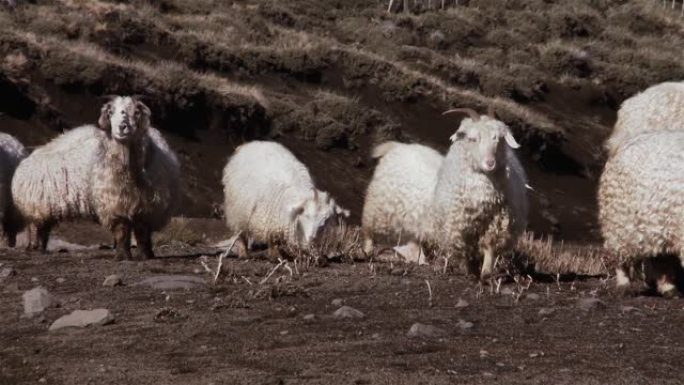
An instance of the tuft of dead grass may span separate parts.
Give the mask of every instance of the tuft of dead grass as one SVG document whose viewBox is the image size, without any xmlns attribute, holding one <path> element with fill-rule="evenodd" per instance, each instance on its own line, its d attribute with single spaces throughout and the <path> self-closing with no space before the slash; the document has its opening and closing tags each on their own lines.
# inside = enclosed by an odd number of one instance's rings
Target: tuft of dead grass
<svg viewBox="0 0 684 385">
<path fill-rule="evenodd" d="M 616 258 L 612 256 L 600 247 L 591 245 L 573 245 L 554 241 L 551 236 L 544 239 L 536 239 L 533 233 L 527 232 L 518 242 L 516 251 L 530 260 L 535 267 L 536 272 L 541 273 L 555 275 L 574 274 L 592 276 L 611 274 L 618 262 Z"/>
</svg>

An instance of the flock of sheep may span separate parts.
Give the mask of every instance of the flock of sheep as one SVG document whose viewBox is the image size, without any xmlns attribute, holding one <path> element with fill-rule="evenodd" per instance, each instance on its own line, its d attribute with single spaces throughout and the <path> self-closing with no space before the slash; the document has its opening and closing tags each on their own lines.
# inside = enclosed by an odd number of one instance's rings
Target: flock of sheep
<svg viewBox="0 0 684 385">
<path fill-rule="evenodd" d="M 97 124 L 75 128 L 27 155 L 23 146 L 13 137 L 0 133 L 0 219 L 9 246 L 15 246 L 17 232 L 28 224 L 29 248 L 46 250 L 51 228 L 58 222 L 80 218 L 93 218 L 114 234 L 117 259 L 131 259 L 131 235 L 137 240 L 137 252 L 141 258 L 153 258 L 151 234 L 166 225 L 180 202 L 180 163 L 158 130 L 150 126 L 150 110 L 137 98 L 116 96 L 102 106 Z M 486 280 L 494 271 L 496 258 L 509 252 L 527 226 L 528 207 L 526 174 L 514 150 L 519 147 L 508 126 L 496 118 L 492 110 L 483 116 L 470 109 L 455 109 L 446 112 L 468 114 L 450 139 L 451 144 L 446 156 L 424 145 L 388 141 L 375 147 L 371 155 L 379 160 L 365 198 L 362 219 L 363 251 L 372 256 L 377 240 L 407 243 L 466 264 L 468 271 Z M 622 261 L 616 272 L 618 285 L 628 285 L 641 263 L 662 255 L 684 256 L 684 82 L 658 84 L 622 103 L 614 130 L 606 145 L 609 156 L 598 190 L 599 215 L 606 251 L 616 253 Z M 226 223 L 236 237 L 238 254 L 247 255 L 250 241 L 293 244 L 304 248 L 316 244 L 327 230 L 340 224 L 350 214 L 327 193 L 316 188 L 307 168 L 281 144 L 256 140 L 238 147 L 223 169 Z M 663 279 L 658 281 L 656 287 L 663 295 L 675 290 L 673 280 Z"/>
</svg>

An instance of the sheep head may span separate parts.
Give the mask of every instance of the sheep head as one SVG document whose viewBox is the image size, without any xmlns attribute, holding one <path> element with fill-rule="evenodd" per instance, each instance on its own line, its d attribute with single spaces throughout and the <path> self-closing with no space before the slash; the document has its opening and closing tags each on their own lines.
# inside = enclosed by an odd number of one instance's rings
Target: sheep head
<svg viewBox="0 0 684 385">
<path fill-rule="evenodd" d="M 127 96 L 113 96 L 109 101 L 102 106 L 98 124 L 99 128 L 106 132 L 109 137 L 121 143 L 128 143 L 138 139 L 144 137 L 150 124 L 150 109 L 142 102 L 135 97 Z"/>
<path fill-rule="evenodd" d="M 456 133 L 450 137 L 451 142 L 462 141 L 466 147 L 468 152 L 469 158 L 473 160 L 473 167 L 487 173 L 495 172 L 499 165 L 505 163 L 505 151 L 504 142 L 511 148 L 516 149 L 521 147 L 514 138 L 510 129 L 506 124 L 496 119 L 494 112 L 490 107 L 487 115 L 474 117 L 472 113 L 468 112 L 470 117 L 463 119 Z M 473 111 L 468 109 L 455 109 L 446 112 L 462 112 Z"/>
<path fill-rule="evenodd" d="M 339 218 L 348 218 L 350 214 L 349 210 L 343 208 L 336 204 L 335 200 L 327 193 L 314 189 L 311 195 L 303 201 L 290 207 L 289 211 L 291 224 L 294 226 L 296 236 L 298 243 L 304 246 L 308 246 L 315 242 L 327 229 L 339 223 Z"/>
</svg>

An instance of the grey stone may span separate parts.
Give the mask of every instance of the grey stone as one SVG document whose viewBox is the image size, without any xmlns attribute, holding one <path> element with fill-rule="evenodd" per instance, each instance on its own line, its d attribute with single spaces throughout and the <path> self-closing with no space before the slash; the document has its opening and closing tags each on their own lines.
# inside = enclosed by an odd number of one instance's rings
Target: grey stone
<svg viewBox="0 0 684 385">
<path fill-rule="evenodd" d="M 364 313 L 358 310 L 348 306 L 343 306 L 336 310 L 333 314 L 334 317 L 340 319 L 360 319 L 365 317 Z"/>
<path fill-rule="evenodd" d="M 539 311 L 539 315 L 540 315 L 544 316 L 553 314 L 555 311 L 555 309 L 553 308 L 541 308 Z"/>
<path fill-rule="evenodd" d="M 461 329 L 466 330 L 470 329 L 474 327 L 474 324 L 471 322 L 460 319 L 457 324 Z"/>
<path fill-rule="evenodd" d="M 315 320 L 315 315 L 313 314 L 308 314 L 304 316 L 303 315 L 303 319 L 306 321 L 311 321 Z"/>
<path fill-rule="evenodd" d="M 184 289 L 187 290 L 203 286 L 206 284 L 204 279 L 195 276 L 181 275 L 161 275 L 147 278 L 134 284 L 134 286 L 147 286 L 155 289 L 164 290 Z"/>
<path fill-rule="evenodd" d="M 530 300 L 536 301 L 540 299 L 541 298 L 539 294 L 534 293 L 530 293 L 526 295 L 526 298 Z"/>
<path fill-rule="evenodd" d="M 505 287 L 500 290 L 500 294 L 505 295 L 513 295 L 516 293 L 513 290 L 508 287 Z"/>
<path fill-rule="evenodd" d="M 97 309 L 88 311 L 82 310 L 77 310 L 68 315 L 63 316 L 56 320 L 49 328 L 50 331 L 53 331 L 69 327 L 85 327 L 91 325 L 105 325 L 113 322 L 114 318 L 107 309 Z"/>
<path fill-rule="evenodd" d="M 605 302 L 602 301 L 596 298 L 580 298 L 577 302 L 577 307 L 583 310 L 592 310 L 596 309 L 605 308 L 606 306 Z"/>
<path fill-rule="evenodd" d="M 469 304 L 468 302 L 464 300 L 459 298 L 458 302 L 456 303 L 455 308 L 465 308 L 469 306 Z"/>
<path fill-rule="evenodd" d="M 427 338 L 442 337 L 447 335 L 446 331 L 440 328 L 430 325 L 419 323 L 414 323 L 410 328 L 407 333 L 407 337 L 412 338 Z"/>
<path fill-rule="evenodd" d="M 18 273 L 12 268 L 4 268 L 0 270 L 0 284 L 2 283 L 10 277 L 14 276 Z"/>
<path fill-rule="evenodd" d="M 67 281 L 66 280 L 66 279 L 62 277 L 58 277 L 56 280 L 57 283 L 61 284 Z"/>
<path fill-rule="evenodd" d="M 55 305 L 56 302 L 46 289 L 42 287 L 37 287 L 28 291 L 27 291 L 22 295 L 25 315 L 31 317 L 42 312 L 49 307 Z"/>
<path fill-rule="evenodd" d="M 103 283 L 104 288 L 105 287 L 111 287 L 124 285 L 122 279 L 119 275 L 113 274 L 115 275 L 110 275 L 106 277 Z"/>
<path fill-rule="evenodd" d="M 335 298 L 337 299 L 333 299 L 331 303 L 334 306 L 341 306 L 343 304 L 343 300 L 339 298 Z"/>
<path fill-rule="evenodd" d="M 638 313 L 641 311 L 637 308 L 632 306 L 622 306 L 621 308 L 621 312 L 624 313 L 630 313 L 634 312 Z"/>
</svg>

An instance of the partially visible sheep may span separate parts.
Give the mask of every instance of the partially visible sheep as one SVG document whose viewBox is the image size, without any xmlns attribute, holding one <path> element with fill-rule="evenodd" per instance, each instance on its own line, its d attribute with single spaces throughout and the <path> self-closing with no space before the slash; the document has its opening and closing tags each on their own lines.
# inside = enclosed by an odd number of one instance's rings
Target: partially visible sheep
<svg viewBox="0 0 684 385">
<path fill-rule="evenodd" d="M 684 82 L 665 82 L 651 87 L 640 93 L 625 100 L 619 109 L 616 123 L 612 133 L 605 145 L 610 155 L 614 154 L 622 145 L 638 134 L 655 131 L 679 131 L 684 130 Z"/>
<path fill-rule="evenodd" d="M 454 255 L 467 258 L 470 272 L 475 273 L 475 264 L 480 258 L 473 258 L 481 254 L 483 258 L 480 275 L 483 280 L 492 274 L 496 255 L 509 251 L 527 225 L 527 210 L 526 175 L 512 149 L 520 148 L 507 125 L 495 118 L 491 110 L 489 116 L 479 116 L 474 110 L 460 109 L 446 112 L 467 112 L 470 116 L 462 121 L 458 130 L 451 138 L 452 144 L 439 171 L 432 206 L 434 237 L 437 246 L 449 256 Z"/>
<path fill-rule="evenodd" d="M 79 218 L 94 218 L 94 213 L 89 196 L 90 172 L 95 160 L 96 151 L 104 135 L 99 129 L 91 125 L 87 125 L 70 130 L 37 149 L 19 164 L 13 177 L 11 189 L 14 202 L 16 207 L 29 225 L 29 248 L 45 251 L 52 226 L 61 221 Z"/>
<path fill-rule="evenodd" d="M 226 224 L 231 231 L 242 234 L 239 246 L 240 254 L 246 253 L 245 236 L 271 244 L 282 241 L 303 246 L 308 246 L 314 243 L 327 227 L 337 223 L 338 217 L 349 217 L 349 212 L 337 205 L 330 195 L 317 189 L 314 185 L 308 170 L 288 149 L 278 143 L 263 141 L 254 141 L 238 147 L 224 168 L 222 181 L 224 186 Z"/>
<path fill-rule="evenodd" d="M 26 151 L 23 145 L 15 138 L 8 134 L 0 133 L 0 223 L 2 223 L 3 233 L 6 239 L 6 242 L 9 247 L 14 247 L 16 243 L 16 236 L 23 226 L 23 221 L 20 215 L 14 206 L 11 191 L 11 184 L 14 173 L 20 161 L 26 157 Z"/>
<path fill-rule="evenodd" d="M 396 238 L 395 241 L 421 243 L 430 235 L 430 209 L 439 171 L 445 157 L 427 146 L 416 144 L 404 144 L 390 140 L 375 147 L 371 157 L 380 159 L 366 193 L 363 210 L 362 225 L 364 236 L 364 252 L 369 256 L 373 251 L 373 236 Z"/>
<path fill-rule="evenodd" d="M 116 96 L 102 107 L 98 125 L 105 135 L 97 149 L 90 180 L 90 199 L 95 213 L 101 224 L 113 232 L 116 240 L 116 254 L 118 259 L 130 259 L 131 230 L 135 235 L 140 256 L 144 258 L 154 258 L 151 238 L 152 232 L 158 230 L 167 224 L 179 204 L 180 167 L 175 155 L 159 132 L 150 125 L 150 109 L 134 97 Z"/>
<path fill-rule="evenodd" d="M 663 131 L 661 132 L 649 132 L 635 136 L 621 145 L 607 162 L 600 180 L 598 193 L 599 217 L 605 248 L 619 255 L 624 264 L 617 269 L 618 286 L 625 286 L 629 284 L 627 271 L 646 257 L 659 257 L 667 255 L 678 255 L 684 265 L 684 150 L 684 131 Z M 673 292 L 674 286 L 669 282 L 659 282 L 657 289 L 663 294 Z"/>
</svg>

